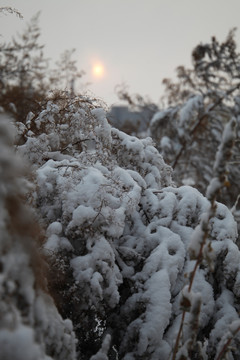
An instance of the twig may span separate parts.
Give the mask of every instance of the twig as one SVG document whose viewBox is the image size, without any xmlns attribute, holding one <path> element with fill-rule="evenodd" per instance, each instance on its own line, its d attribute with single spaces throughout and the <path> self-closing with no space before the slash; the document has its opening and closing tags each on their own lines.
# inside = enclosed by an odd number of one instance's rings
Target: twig
<svg viewBox="0 0 240 360">
<path fill-rule="evenodd" d="M 77 145 L 81 143 L 82 142 L 84 142 L 89 140 L 91 139 L 81 139 L 83 140 L 79 140 L 73 143 L 74 144 L 69 144 L 63 148 L 62 148 L 59 150 L 61 153 L 71 146 Z"/>
<path fill-rule="evenodd" d="M 199 252 L 193 271 L 191 272 L 190 279 L 188 287 L 188 291 L 190 294 L 192 287 L 196 272 L 202 260 L 203 250 L 204 246 L 205 246 L 208 235 L 208 231 L 204 224 L 205 231 L 204 232 L 203 241 L 201 242 L 201 246 Z M 180 338 L 182 333 L 184 323 L 186 312 L 186 310 L 183 310 L 182 317 L 178 333 L 175 344 L 173 353 L 172 360 L 174 360 L 176 359 L 176 355 L 179 347 Z M 208 222 L 213 215 L 210 217 L 209 215 Z"/>
<path fill-rule="evenodd" d="M 23 19 L 23 17 L 21 13 L 16 9 L 11 7 L 0 7 L 0 14 L 2 11 L 2 13 L 6 12 L 11 14 L 15 14 L 17 16 L 21 19 Z"/>
<path fill-rule="evenodd" d="M 233 339 L 234 336 L 240 331 L 240 327 L 238 327 L 238 329 L 234 332 L 233 336 L 228 339 L 224 345 L 218 356 L 216 360 L 219 360 L 223 358 L 223 357 L 227 352 L 230 344 Z"/>
<path fill-rule="evenodd" d="M 197 123 L 195 125 L 191 130 L 190 132 L 190 136 L 194 135 L 200 126 L 207 116 L 209 116 L 209 113 L 214 110 L 217 106 L 221 104 L 224 99 L 229 95 L 236 90 L 240 88 L 240 83 L 237 84 L 237 85 L 227 91 L 225 95 L 221 97 L 199 118 Z M 184 139 L 183 144 L 176 157 L 172 166 L 173 170 L 175 168 L 177 164 L 179 159 L 186 148 L 186 147 L 188 144 L 188 143 L 186 139 L 185 141 Z M 189 144 L 190 145 L 193 143 L 194 139 L 191 139 L 190 143 Z"/>
<path fill-rule="evenodd" d="M 100 205 L 99 210 L 97 214 L 92 221 L 92 224 L 95 222 L 99 215 L 100 215 L 104 216 L 101 214 L 101 212 L 104 202 L 104 200 L 102 200 Z"/>
<path fill-rule="evenodd" d="M 172 360 L 175 360 L 176 359 L 176 355 L 179 347 L 180 338 L 181 336 L 184 323 L 186 313 L 185 309 L 182 313 L 182 317 L 178 333 L 175 344 L 173 353 Z"/>
</svg>

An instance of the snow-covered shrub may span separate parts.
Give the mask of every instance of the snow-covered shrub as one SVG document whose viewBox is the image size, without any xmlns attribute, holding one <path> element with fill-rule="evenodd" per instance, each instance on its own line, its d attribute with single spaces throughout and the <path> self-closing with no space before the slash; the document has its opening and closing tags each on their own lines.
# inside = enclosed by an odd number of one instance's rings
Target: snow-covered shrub
<svg viewBox="0 0 240 360">
<path fill-rule="evenodd" d="M 192 68 L 188 69 L 182 66 L 177 67 L 177 81 L 174 82 L 168 79 L 163 80 L 166 88 L 164 96 L 167 101 L 165 108 L 155 113 L 150 124 L 150 133 L 165 161 L 174 168 L 173 179 L 179 185 L 186 184 L 194 186 L 204 194 L 213 174 L 213 166 L 217 149 L 221 141 L 224 126 L 233 116 L 237 123 L 236 131 L 238 139 L 240 134 L 240 123 L 239 90 L 240 86 L 239 77 L 240 55 L 236 48 L 236 43 L 234 39 L 234 31 L 230 31 L 226 40 L 220 44 L 213 36 L 211 42 L 197 45 L 192 53 Z M 234 204 L 239 193 L 239 178 L 240 174 L 239 157 L 239 141 L 236 141 L 233 151 L 233 156 L 228 166 L 229 180 L 229 188 L 220 194 L 218 200 L 230 207 Z"/>
<path fill-rule="evenodd" d="M 155 141 L 160 152 L 163 156 L 166 162 L 174 167 L 173 177 L 178 185 L 191 185 L 197 188 L 204 193 L 213 175 L 213 166 L 217 149 L 221 142 L 224 125 L 234 117 L 237 122 L 236 132 L 239 137 L 239 107 L 223 105 L 213 110 L 214 102 L 213 106 L 209 106 L 209 100 L 199 95 L 194 95 L 181 104 L 156 113 L 153 117 L 150 125 L 151 135 Z M 239 193 L 238 184 L 238 180 L 240 173 L 240 169 L 238 161 L 239 145 L 236 141 L 233 151 L 233 156 L 232 160 L 228 165 L 229 190 L 223 191 L 219 198 L 227 205 L 232 207 Z"/>
<path fill-rule="evenodd" d="M 23 205 L 24 198 L 28 189 L 29 192 L 29 185 L 23 177 L 24 176 L 22 159 L 16 157 L 12 148 L 12 137 L 13 129 L 1 118 L 0 129 L 0 360 L 37 360 L 48 359 L 71 360 L 75 358 L 75 336 L 73 332 L 71 320 L 63 320 L 50 296 L 46 291 L 46 281 L 44 273 L 45 264 L 38 253 L 40 244 L 36 241 L 42 239 L 34 216 L 31 209 Z"/>
<path fill-rule="evenodd" d="M 47 108 L 32 120 L 25 144 L 18 147 L 18 151 L 33 164 L 36 172 L 36 191 L 33 197 L 47 235 L 44 250 L 50 265 L 49 288 L 62 315 L 72 320 L 78 341 L 78 358 L 89 359 L 96 353 L 93 359 L 106 359 L 108 346 L 110 359 L 168 359 L 173 352 L 182 316 L 182 307 L 190 303 L 182 302 L 183 295 L 182 291 L 188 283 L 197 260 L 190 258 L 188 248 L 197 227 L 211 206 L 210 202 L 195 189 L 188 186 L 174 187 L 171 180 L 171 169 L 167 166 L 149 138 L 141 140 L 110 127 L 106 119 L 104 110 L 96 106 L 89 100 L 80 97 L 48 104 Z M 207 250 L 214 266 L 209 268 L 207 255 L 196 270 L 191 296 L 197 298 L 198 307 L 187 312 L 179 345 L 186 342 L 197 318 L 196 337 L 208 359 L 212 359 L 225 341 L 227 329 L 231 330 L 239 319 L 240 275 L 240 253 L 235 243 L 237 235 L 236 224 L 231 213 L 224 205 L 217 203 L 214 216 L 209 220 L 208 239 L 211 245 Z M 239 350 L 233 349 L 231 357 L 235 359 L 239 358 Z M 237 347 L 239 339 L 237 334 L 232 344 Z M 195 348 L 193 357 L 201 359 Z"/>
</svg>

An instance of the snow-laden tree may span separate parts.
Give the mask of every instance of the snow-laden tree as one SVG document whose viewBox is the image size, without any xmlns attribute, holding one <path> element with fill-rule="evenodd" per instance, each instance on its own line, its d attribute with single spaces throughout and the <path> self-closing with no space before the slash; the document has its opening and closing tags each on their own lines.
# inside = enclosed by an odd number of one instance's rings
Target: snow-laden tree
<svg viewBox="0 0 240 360">
<path fill-rule="evenodd" d="M 46 240 L 43 246 L 43 251 L 49 264 L 48 287 L 63 318 L 71 318 L 78 342 L 77 349 L 78 359 L 163 359 L 215 359 L 228 349 L 231 359 L 239 359 L 239 342 L 240 252 L 235 243 L 237 236 L 237 227 L 232 215 L 225 205 L 216 202 L 210 195 L 221 186 L 219 167 L 224 175 L 225 168 L 221 164 L 221 150 L 218 156 L 217 176 L 209 190 L 209 200 L 190 186 L 175 187 L 171 179 L 171 170 L 153 145 L 151 138 L 140 140 L 113 128 L 108 124 L 104 110 L 93 101 L 83 96 L 72 98 L 65 95 L 54 101 L 49 101 L 46 109 L 36 116 L 30 115 L 26 124 L 17 128 L 25 138 L 25 143 L 17 148 L 18 153 L 31 163 L 35 174 L 35 190 L 31 195 L 31 201 L 37 210 L 42 228 L 46 228 Z M 225 136 L 232 143 L 233 130 Z"/>
<path fill-rule="evenodd" d="M 237 125 L 236 130 L 239 139 L 240 132 L 239 121 L 240 107 L 240 95 L 239 91 L 240 85 L 240 55 L 237 51 L 233 29 L 224 42 L 220 43 L 213 37 L 211 43 L 197 45 L 192 53 L 193 68 L 189 69 L 180 66 L 177 70 L 177 82 L 167 79 L 163 80 L 167 90 L 164 96 L 168 103 L 165 109 L 155 114 L 150 125 L 151 135 L 155 141 L 157 147 L 163 156 L 166 162 L 174 168 L 174 179 L 177 184 L 191 184 L 204 193 L 213 175 L 213 165 L 217 149 L 221 141 L 224 126 L 232 117 L 236 117 Z M 239 154 L 239 140 L 237 140 L 234 147 L 233 156 L 228 168 L 230 187 L 219 196 L 219 200 L 232 207 L 239 193 L 239 187 L 238 180 L 240 175 Z"/>
<path fill-rule="evenodd" d="M 30 185 L 24 178 L 25 173 L 22 159 L 16 157 L 12 145 L 12 136 L 13 130 L 1 117 L 0 128 L 0 360 L 48 360 L 52 359 L 71 360 L 75 358 L 76 341 L 71 321 L 69 319 L 63 320 L 47 290 L 46 281 L 44 273 L 46 267 L 39 253 L 39 243 L 42 239 L 32 209 L 23 204 L 23 200 Z"/>
</svg>

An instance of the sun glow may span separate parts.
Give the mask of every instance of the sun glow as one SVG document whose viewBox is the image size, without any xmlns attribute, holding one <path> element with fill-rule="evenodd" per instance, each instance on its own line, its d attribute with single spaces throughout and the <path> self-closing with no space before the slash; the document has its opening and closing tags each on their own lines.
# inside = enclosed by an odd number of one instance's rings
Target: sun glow
<svg viewBox="0 0 240 360">
<path fill-rule="evenodd" d="M 104 68 L 102 64 L 98 63 L 96 64 L 94 64 L 92 70 L 93 76 L 97 78 L 102 78 L 104 74 Z"/>
</svg>

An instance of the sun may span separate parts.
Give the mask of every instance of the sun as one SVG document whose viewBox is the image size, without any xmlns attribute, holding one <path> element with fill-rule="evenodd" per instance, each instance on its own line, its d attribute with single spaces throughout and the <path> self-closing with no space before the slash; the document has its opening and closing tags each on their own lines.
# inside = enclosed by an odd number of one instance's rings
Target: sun
<svg viewBox="0 0 240 360">
<path fill-rule="evenodd" d="M 98 63 L 96 64 L 94 64 L 92 70 L 92 74 L 93 72 L 94 77 L 98 78 L 102 78 L 104 75 L 104 68 L 102 64 Z"/>
</svg>

